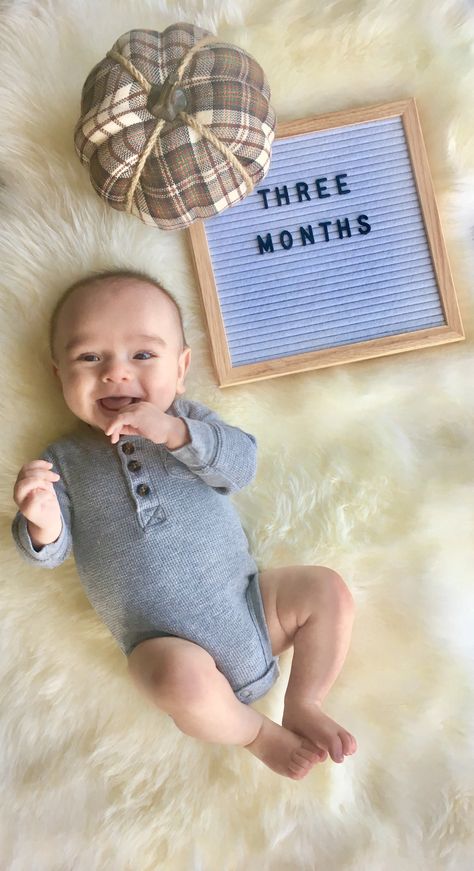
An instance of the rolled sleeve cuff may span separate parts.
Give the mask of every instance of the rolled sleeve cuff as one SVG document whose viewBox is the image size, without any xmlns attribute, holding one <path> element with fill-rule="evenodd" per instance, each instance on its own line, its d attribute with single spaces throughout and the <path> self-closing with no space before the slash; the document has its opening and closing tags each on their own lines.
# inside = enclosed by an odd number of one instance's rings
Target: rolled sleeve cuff
<svg viewBox="0 0 474 871">
<path fill-rule="evenodd" d="M 212 424 L 192 418 L 182 417 L 189 430 L 191 441 L 184 445 L 176 449 L 169 451 L 172 455 L 192 469 L 193 468 L 199 469 L 211 466 L 216 456 L 219 443 L 218 434 Z"/>
<path fill-rule="evenodd" d="M 20 549 L 29 560 L 34 560 L 38 562 L 46 562 L 66 555 L 68 540 L 67 533 L 63 518 L 62 519 L 62 527 L 60 535 L 57 540 L 45 545 L 39 550 L 35 549 L 28 531 L 26 519 L 19 511 L 12 524 L 12 530 L 16 541 Z"/>
</svg>

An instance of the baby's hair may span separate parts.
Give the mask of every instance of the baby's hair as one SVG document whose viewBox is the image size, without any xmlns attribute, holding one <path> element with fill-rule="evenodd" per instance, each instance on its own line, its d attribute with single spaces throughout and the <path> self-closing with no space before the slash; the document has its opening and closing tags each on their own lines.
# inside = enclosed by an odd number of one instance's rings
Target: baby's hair
<svg viewBox="0 0 474 871">
<path fill-rule="evenodd" d="M 80 288 L 101 283 L 109 279 L 115 278 L 120 279 L 133 279 L 154 286 L 166 295 L 174 305 L 178 314 L 180 324 L 182 345 L 182 350 L 189 347 L 185 337 L 182 314 L 180 307 L 173 295 L 160 283 L 143 271 L 137 270 L 121 269 L 120 268 L 92 273 L 76 281 L 67 287 L 57 302 L 50 319 L 49 342 L 49 347 L 51 356 L 54 360 L 54 342 L 58 319 L 61 310 L 64 304 L 71 294 Z"/>
</svg>

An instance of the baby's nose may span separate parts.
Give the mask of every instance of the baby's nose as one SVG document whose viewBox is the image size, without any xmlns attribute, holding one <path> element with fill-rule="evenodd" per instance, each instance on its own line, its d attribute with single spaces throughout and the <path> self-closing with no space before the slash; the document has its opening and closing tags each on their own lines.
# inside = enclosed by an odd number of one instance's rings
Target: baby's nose
<svg viewBox="0 0 474 871">
<path fill-rule="evenodd" d="M 128 363 L 119 361 L 108 361 L 103 364 L 101 375 L 103 381 L 128 381 L 131 376 L 130 368 Z"/>
</svg>

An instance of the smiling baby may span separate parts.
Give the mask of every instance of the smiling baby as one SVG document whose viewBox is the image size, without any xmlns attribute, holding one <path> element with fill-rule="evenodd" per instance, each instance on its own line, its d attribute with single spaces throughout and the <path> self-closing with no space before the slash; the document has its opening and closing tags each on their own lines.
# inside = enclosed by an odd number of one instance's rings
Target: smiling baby
<svg viewBox="0 0 474 871">
<path fill-rule="evenodd" d="M 354 602 L 340 575 L 326 567 L 301 565 L 259 571 L 230 495 L 249 484 L 256 474 L 256 440 L 251 434 L 228 424 L 206 406 L 183 396 L 191 357 L 178 304 L 162 286 L 144 273 L 117 270 L 86 277 L 69 287 L 58 302 L 51 321 L 50 345 L 53 371 L 58 378 L 66 404 L 79 421 L 74 430 L 46 447 L 40 458 L 25 463 L 18 474 L 13 494 L 18 510 L 11 527 L 18 550 L 29 563 L 45 568 L 57 567 L 73 552 L 79 576 L 92 606 L 109 629 L 127 659 L 129 671 L 138 688 L 186 734 L 211 742 L 243 745 L 275 772 L 296 780 L 305 776 L 314 764 L 329 756 L 338 763 L 357 749 L 353 736 L 321 711 L 321 703 L 342 668 L 351 635 Z M 251 703 L 268 692 L 279 676 L 278 654 L 293 646 L 294 656 L 281 727 L 251 707 Z"/>
</svg>

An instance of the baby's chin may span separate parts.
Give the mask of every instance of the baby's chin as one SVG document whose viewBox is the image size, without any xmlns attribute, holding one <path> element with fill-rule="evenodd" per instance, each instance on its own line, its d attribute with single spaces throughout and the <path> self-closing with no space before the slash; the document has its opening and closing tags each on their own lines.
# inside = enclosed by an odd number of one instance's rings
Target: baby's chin
<svg viewBox="0 0 474 871">
<path fill-rule="evenodd" d="M 110 423 L 110 419 L 108 420 L 105 415 L 99 413 L 94 409 L 94 413 L 84 413 L 66 403 L 69 409 L 76 419 L 82 423 L 95 430 L 105 432 Z"/>
<path fill-rule="evenodd" d="M 96 421 L 88 418 L 82 417 L 77 418 L 85 425 L 89 428 L 91 428 L 97 432 L 101 432 L 105 434 L 105 431 L 107 427 L 107 423 L 100 424 Z"/>
</svg>

